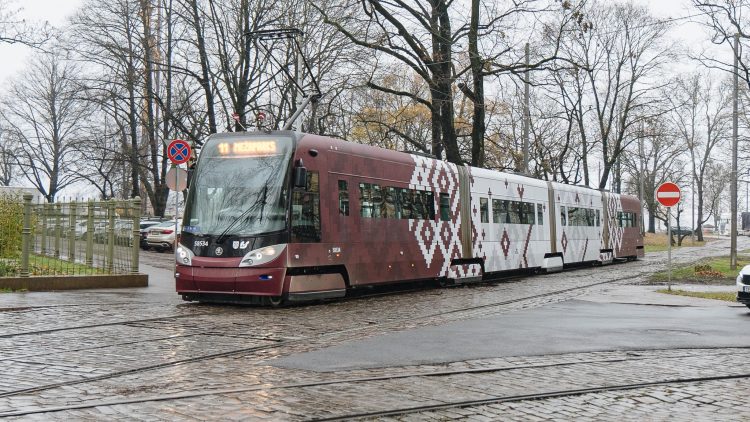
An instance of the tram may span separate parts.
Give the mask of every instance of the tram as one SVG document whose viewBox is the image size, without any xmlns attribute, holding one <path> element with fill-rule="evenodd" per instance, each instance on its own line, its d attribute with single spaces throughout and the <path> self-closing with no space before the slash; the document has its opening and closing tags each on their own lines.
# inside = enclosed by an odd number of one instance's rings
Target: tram
<svg viewBox="0 0 750 422">
<path fill-rule="evenodd" d="M 181 237 L 175 251 L 176 292 L 186 301 L 276 304 L 341 297 L 353 288 L 391 283 L 435 280 L 446 284 L 480 281 L 518 270 L 554 272 L 575 264 L 608 264 L 618 259 L 636 259 L 643 256 L 643 239 L 639 230 L 640 204 L 636 197 L 444 162 L 428 156 L 394 151 L 320 136 L 289 131 L 214 133 L 204 145 L 192 178 L 185 209 Z"/>
</svg>

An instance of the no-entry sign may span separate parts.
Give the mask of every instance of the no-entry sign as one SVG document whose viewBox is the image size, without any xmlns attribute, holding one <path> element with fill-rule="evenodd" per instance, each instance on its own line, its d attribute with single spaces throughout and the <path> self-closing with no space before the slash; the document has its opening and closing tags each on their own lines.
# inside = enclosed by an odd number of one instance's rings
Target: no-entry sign
<svg viewBox="0 0 750 422">
<path fill-rule="evenodd" d="M 658 202 L 662 205 L 666 207 L 671 207 L 676 205 L 680 201 L 681 197 L 681 192 L 679 187 L 675 183 L 669 182 L 665 182 L 658 187 L 656 191 L 656 198 Z"/>
</svg>

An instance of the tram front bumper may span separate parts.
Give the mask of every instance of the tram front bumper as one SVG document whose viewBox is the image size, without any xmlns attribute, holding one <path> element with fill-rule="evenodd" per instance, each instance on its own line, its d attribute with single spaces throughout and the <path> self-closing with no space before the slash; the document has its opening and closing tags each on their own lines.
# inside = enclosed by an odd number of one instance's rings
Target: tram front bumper
<svg viewBox="0 0 750 422">
<path fill-rule="evenodd" d="M 267 296 L 281 296 L 284 292 L 284 283 L 286 272 L 286 268 L 263 268 L 243 267 L 239 268 L 225 267 L 197 267 L 177 265 L 175 270 L 176 290 L 179 294 L 196 293 L 216 293 Z"/>
</svg>

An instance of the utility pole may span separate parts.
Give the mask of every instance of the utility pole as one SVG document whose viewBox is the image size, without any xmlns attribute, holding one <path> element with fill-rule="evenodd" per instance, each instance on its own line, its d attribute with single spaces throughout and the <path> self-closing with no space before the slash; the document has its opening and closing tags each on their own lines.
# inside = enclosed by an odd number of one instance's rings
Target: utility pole
<svg viewBox="0 0 750 422">
<path fill-rule="evenodd" d="M 730 186 L 731 192 L 730 196 L 731 208 L 730 235 L 730 270 L 736 270 L 737 266 L 737 176 L 738 134 L 738 67 L 739 45 L 739 34 L 737 33 L 734 38 L 733 95 L 733 114 L 732 119 L 733 123 L 732 138 L 732 165 Z"/>
<path fill-rule="evenodd" d="M 691 179 L 691 215 L 692 219 L 691 232 L 691 240 L 694 244 L 695 240 L 695 184 L 695 176 L 694 178 L 695 173 L 693 171 L 693 175 Z"/>
<path fill-rule="evenodd" d="M 644 162 L 645 157 L 644 150 L 644 135 L 645 137 L 644 126 L 641 122 L 641 135 L 639 139 L 640 172 L 639 175 L 639 189 L 640 211 L 640 226 L 641 236 L 645 235 L 644 205 L 644 181 L 645 177 Z"/>
<path fill-rule="evenodd" d="M 529 173 L 529 147 L 530 117 L 529 70 L 530 57 L 529 43 L 525 43 L 525 59 L 526 71 L 524 77 L 524 96 L 523 119 L 523 164 L 522 173 L 528 175 Z"/>
</svg>

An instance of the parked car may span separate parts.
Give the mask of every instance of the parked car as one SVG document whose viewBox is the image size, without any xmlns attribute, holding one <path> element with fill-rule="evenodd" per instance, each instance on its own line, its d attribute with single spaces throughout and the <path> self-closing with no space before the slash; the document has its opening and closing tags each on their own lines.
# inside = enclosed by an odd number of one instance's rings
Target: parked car
<svg viewBox="0 0 750 422">
<path fill-rule="evenodd" d="M 737 296 L 737 301 L 744 304 L 750 309 L 750 265 L 746 265 L 740 272 L 736 279 L 736 283 L 738 291 Z"/>
<path fill-rule="evenodd" d="M 673 235 L 679 235 L 681 236 L 686 235 L 690 235 L 694 232 L 690 228 L 684 227 L 673 227 L 672 226 L 671 231 Z"/>
<path fill-rule="evenodd" d="M 182 221 L 178 219 L 177 228 L 177 233 L 175 233 L 175 221 L 166 221 L 154 226 L 149 229 L 146 239 L 147 245 L 160 252 L 174 248 L 175 235 L 180 233 Z"/>
<path fill-rule="evenodd" d="M 88 222 L 86 221 L 80 221 L 82 222 L 77 222 L 75 226 L 75 235 L 77 239 L 86 239 L 88 228 Z"/>
<path fill-rule="evenodd" d="M 140 242 L 139 242 L 141 249 L 147 250 L 150 249 L 146 239 L 149 231 L 153 227 L 159 224 L 164 221 L 158 220 L 142 220 L 140 223 L 140 230 L 139 228 L 140 236 Z"/>
<path fill-rule="evenodd" d="M 115 222 L 114 232 L 115 238 L 115 244 L 125 246 L 132 246 L 133 234 L 133 224 L 132 220 L 119 220 Z"/>
<path fill-rule="evenodd" d="M 114 225 L 114 239 L 116 245 L 130 245 L 132 240 L 132 220 L 115 220 Z M 97 243 L 107 243 L 109 234 L 109 226 L 108 222 L 99 222 L 95 224 L 94 237 L 94 241 Z"/>
</svg>

